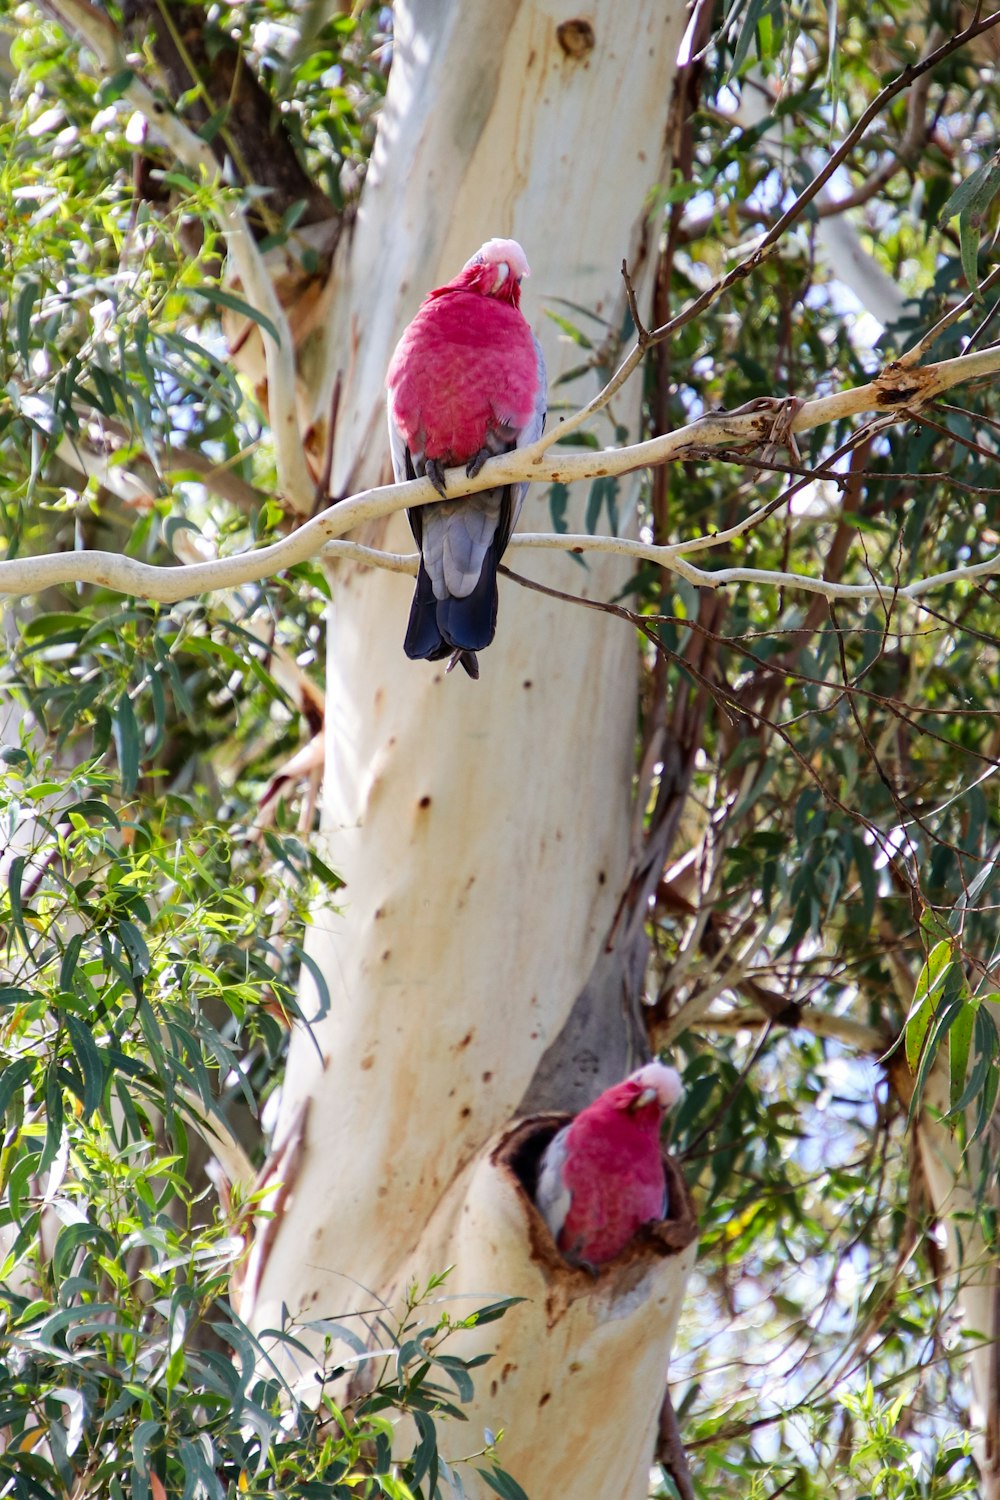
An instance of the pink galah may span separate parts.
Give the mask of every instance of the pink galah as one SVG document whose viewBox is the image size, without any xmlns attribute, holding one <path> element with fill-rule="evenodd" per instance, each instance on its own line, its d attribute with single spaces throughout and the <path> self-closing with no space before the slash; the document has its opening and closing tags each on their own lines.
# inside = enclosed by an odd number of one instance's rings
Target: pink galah
<svg viewBox="0 0 1000 1500">
<path fill-rule="evenodd" d="M 675 1069 L 653 1061 L 603 1093 L 554 1136 L 540 1158 L 535 1200 L 563 1256 L 572 1263 L 594 1268 L 616 1257 L 642 1225 L 666 1217 L 667 1192 L 660 1146 L 660 1130 L 664 1114 L 681 1096 L 683 1086 Z"/>
<path fill-rule="evenodd" d="M 443 475 L 446 468 L 463 464 L 472 478 L 489 458 L 536 439 L 543 430 L 546 408 L 546 373 L 541 349 L 519 309 L 521 279 L 530 273 L 523 250 L 514 239 L 490 239 L 451 282 L 429 293 L 398 343 L 387 373 L 389 431 L 393 468 L 398 482 L 426 474 L 443 500 L 407 511 L 420 554 L 418 578 L 403 649 L 410 658 L 437 660 L 450 654 L 473 677 L 479 676 L 476 652 L 492 642 L 497 619 L 497 569 L 524 499 L 527 483 L 503 486 L 448 500 Z"/>
</svg>

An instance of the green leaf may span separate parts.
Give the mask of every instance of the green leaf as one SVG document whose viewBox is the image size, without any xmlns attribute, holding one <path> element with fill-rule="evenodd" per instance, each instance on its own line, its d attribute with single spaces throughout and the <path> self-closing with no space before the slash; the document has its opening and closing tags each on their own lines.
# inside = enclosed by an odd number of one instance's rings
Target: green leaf
<svg viewBox="0 0 1000 1500">
<path fill-rule="evenodd" d="M 14 320 L 18 353 L 23 363 L 27 365 L 31 356 L 31 329 L 34 306 L 39 290 L 39 283 L 34 280 L 28 280 L 17 297 Z"/>
<path fill-rule="evenodd" d="M 76 967 L 84 943 L 84 935 L 78 932 L 71 937 L 64 952 L 60 967 L 59 982 L 60 989 L 67 992 L 71 990 Z"/>
<path fill-rule="evenodd" d="M 234 311 L 256 323 L 266 331 L 276 343 L 281 343 L 277 328 L 269 318 L 237 295 L 205 283 L 191 289 L 193 293 L 201 297 L 212 304 Z"/>
<path fill-rule="evenodd" d="M 30 944 L 24 921 L 21 890 L 23 873 L 27 862 L 26 856 L 18 855 L 11 862 L 8 874 L 8 895 L 10 903 L 12 921 L 17 932 L 26 946 L 30 949 Z"/>
<path fill-rule="evenodd" d="M 733 53 L 733 57 L 726 79 L 727 83 L 740 72 L 746 57 L 750 43 L 756 37 L 758 25 L 769 0 L 749 0 L 745 16 L 739 31 Z M 726 18 L 723 29 L 731 34 L 733 24 L 743 4 L 743 0 L 735 0 Z"/>
<path fill-rule="evenodd" d="M 15 1006 L 33 1001 L 38 998 L 33 992 L 25 988 L 16 986 L 0 986 L 0 1007 Z"/>
<path fill-rule="evenodd" d="M 138 979 L 150 973 L 150 955 L 143 936 L 135 924 L 127 919 L 120 919 L 116 928 L 116 933 L 129 957 L 132 975 Z"/>
<path fill-rule="evenodd" d="M 962 214 L 959 220 L 960 253 L 963 270 L 970 290 L 978 293 L 978 255 L 980 236 L 980 231 L 967 214 Z"/>
<path fill-rule="evenodd" d="M 410 1483 L 416 1485 L 428 1474 L 437 1455 L 437 1439 L 435 1423 L 427 1413 L 417 1410 L 414 1414 L 414 1422 L 417 1428 L 419 1440 L 411 1456 L 411 1471 L 408 1477 Z"/>
<path fill-rule="evenodd" d="M 130 68 L 123 68 L 114 73 L 110 78 L 103 80 L 98 91 L 98 100 L 103 108 L 110 104 L 122 96 L 134 81 L 136 72 Z"/>
<path fill-rule="evenodd" d="M 104 802 L 98 799 L 88 798 L 70 805 L 66 810 L 67 817 L 76 815 L 85 820 L 96 820 L 107 824 L 119 832 L 122 825 L 116 813 Z"/>
<path fill-rule="evenodd" d="M 564 317 L 556 313 L 550 308 L 545 308 L 545 315 L 574 343 L 581 347 L 589 350 L 593 348 L 593 342 L 576 326 Z"/>
<path fill-rule="evenodd" d="M 105 1063 L 88 1027 L 76 1016 L 65 1014 L 63 1018 L 67 1032 L 72 1042 L 76 1059 L 80 1066 L 84 1088 L 82 1103 L 84 1120 L 88 1119 L 97 1112 L 103 1096 L 105 1076 Z"/>
<path fill-rule="evenodd" d="M 975 1020 L 980 1004 L 978 999 L 968 998 L 955 1016 L 948 1033 L 950 1089 L 950 1107 L 953 1112 L 964 1090 Z"/>
<path fill-rule="evenodd" d="M 506 1471 L 499 1467 L 489 1469 L 477 1467 L 476 1471 L 484 1480 L 489 1487 L 504 1500 L 530 1500 L 525 1491 Z"/>
<path fill-rule="evenodd" d="M 34 1070 L 33 1058 L 23 1057 L 7 1063 L 0 1071 L 0 1120 L 4 1117 L 15 1093 L 19 1092 L 30 1079 Z"/>
<path fill-rule="evenodd" d="M 140 747 L 139 731 L 133 707 L 127 694 L 123 694 L 116 705 L 112 717 L 112 730 L 117 752 L 123 793 L 127 798 L 134 793 L 138 782 Z"/>
<path fill-rule="evenodd" d="M 911 1072 L 916 1073 L 926 1036 L 935 1011 L 935 1003 L 952 962 L 952 945 L 950 941 L 942 941 L 935 944 L 920 972 L 915 989 L 914 997 L 904 1030 L 906 1060 Z"/>
<path fill-rule="evenodd" d="M 993 1125 L 1000 1082 L 1000 1069 L 997 1065 L 1000 1046 L 996 1023 L 990 1011 L 984 1004 L 976 1010 L 974 1035 L 977 1062 L 975 1070 L 978 1078 L 981 1069 L 982 1082 L 976 1120 L 969 1139 L 973 1142 L 981 1138 Z"/>
<path fill-rule="evenodd" d="M 518 1296 L 511 1296 L 486 1305 L 476 1310 L 473 1316 L 475 1326 L 481 1326 L 495 1321 L 504 1316 L 507 1311 L 525 1300 L 525 1298 Z"/>
<path fill-rule="evenodd" d="M 943 224 L 956 215 L 968 214 L 977 227 L 990 203 L 1000 189 L 1000 153 L 975 169 L 950 195 L 940 211 L 938 222 Z"/>
</svg>

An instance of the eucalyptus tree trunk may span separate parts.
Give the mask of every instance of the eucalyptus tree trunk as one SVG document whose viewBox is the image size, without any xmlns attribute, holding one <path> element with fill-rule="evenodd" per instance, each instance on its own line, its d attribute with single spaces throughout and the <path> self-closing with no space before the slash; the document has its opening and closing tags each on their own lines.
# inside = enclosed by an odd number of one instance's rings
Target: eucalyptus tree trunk
<svg viewBox="0 0 1000 1500">
<path fill-rule="evenodd" d="M 915 1123 L 915 1145 L 930 1211 L 945 1230 L 944 1255 L 963 1329 L 979 1336 L 971 1350 L 968 1371 L 972 1387 L 973 1425 L 980 1434 L 977 1455 L 983 1483 L 982 1500 L 1000 1500 L 1000 1265 L 994 1237 L 985 1231 L 997 1208 L 996 1175 L 1000 1152 L 1000 1116 L 995 1112 L 981 1139 L 967 1147 L 942 1118 L 950 1109 L 948 1073 L 942 1059 L 928 1073 L 922 1109 Z M 901 1058 L 892 1067 L 901 1095 L 908 1103 L 913 1084 Z M 1000 1006 L 991 1005 L 992 1012 L 1000 1021 Z"/>
<path fill-rule="evenodd" d="M 309 985 L 302 1004 L 313 1025 L 293 1037 L 275 1153 L 275 1175 L 287 1183 L 280 1213 L 259 1240 L 243 1308 L 265 1327 L 283 1303 L 297 1318 L 342 1317 L 381 1299 L 398 1306 L 406 1287 L 454 1265 L 445 1288 L 458 1317 L 501 1294 L 529 1299 L 454 1351 L 497 1350 L 478 1380 L 472 1423 L 506 1429 L 500 1459 L 535 1500 L 561 1493 L 604 1500 L 645 1495 L 671 1340 L 693 1254 L 690 1207 L 677 1179 L 672 1222 L 594 1278 L 561 1262 L 521 1182 L 536 1126 L 511 1124 L 539 1066 L 601 961 L 629 873 L 638 674 L 633 633 L 622 623 L 501 579 L 499 626 L 476 683 L 402 654 L 412 579 L 347 566 L 335 572 L 330 616 L 324 833 L 328 857 L 347 882 L 337 909 L 316 910 L 311 953 L 328 986 L 328 1008 Z M 382 380 L 395 340 L 427 290 L 452 276 L 486 237 L 514 236 L 524 245 L 532 271 L 522 306 L 543 341 L 550 374 L 550 407 L 577 407 L 602 383 L 596 372 L 559 385 L 582 351 L 543 315 L 547 307 L 581 325 L 596 347 L 617 337 L 626 312 L 620 265 L 626 257 L 641 293 L 653 260 L 645 219 L 650 190 L 668 176 L 671 87 L 686 13 L 678 0 L 598 0 L 580 20 L 545 0 L 442 1 L 395 8 L 395 54 L 380 133 L 356 222 L 339 243 L 322 310 L 300 353 L 302 419 L 325 447 L 328 414 L 335 409 L 332 489 L 341 495 L 389 477 Z M 532 564 L 511 553 L 512 566 L 556 588 L 591 598 L 611 598 L 627 577 L 612 558 L 579 562 L 553 553 Z M 592 1096 L 627 1059 L 624 1043 L 613 1061 L 581 1050 L 545 1097 L 557 1105 Z M 600 998 L 612 1030 L 624 1036 L 623 996 L 610 976 Z M 638 431 L 638 382 L 615 400 L 614 421 Z M 550 529 L 546 494 L 529 492 L 521 528 Z M 400 516 L 377 539 L 392 550 L 413 550 Z M 586 493 L 571 497 L 570 529 L 582 528 Z"/>
</svg>

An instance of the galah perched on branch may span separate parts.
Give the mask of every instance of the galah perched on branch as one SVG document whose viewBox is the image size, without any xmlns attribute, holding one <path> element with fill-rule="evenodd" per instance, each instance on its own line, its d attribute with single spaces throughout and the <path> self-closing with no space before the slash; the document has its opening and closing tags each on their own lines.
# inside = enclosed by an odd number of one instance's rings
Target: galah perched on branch
<svg viewBox="0 0 1000 1500">
<path fill-rule="evenodd" d="M 564 1257 L 572 1263 L 594 1268 L 614 1258 L 626 1246 L 641 1225 L 667 1216 L 667 1192 L 660 1146 L 660 1129 L 665 1111 L 677 1102 L 682 1092 L 680 1077 L 674 1069 L 653 1061 L 604 1092 L 554 1136 L 541 1157 L 536 1188 L 536 1203 Z"/>
<path fill-rule="evenodd" d="M 519 309 L 521 279 L 530 273 L 523 250 L 515 240 L 490 239 L 451 282 L 429 293 L 397 345 L 387 373 L 389 431 L 393 466 L 397 482 L 427 475 L 443 500 L 408 510 L 408 518 L 420 551 L 418 578 L 403 649 L 410 658 L 437 660 L 451 654 L 449 669 L 459 660 L 471 677 L 478 677 L 477 652 L 493 641 L 497 612 L 497 569 L 524 499 L 527 483 L 507 485 L 448 500 L 442 473 L 449 467 L 463 464 L 472 478 L 489 458 L 535 440 L 543 430 L 546 408 L 546 373 L 541 349 Z"/>
</svg>

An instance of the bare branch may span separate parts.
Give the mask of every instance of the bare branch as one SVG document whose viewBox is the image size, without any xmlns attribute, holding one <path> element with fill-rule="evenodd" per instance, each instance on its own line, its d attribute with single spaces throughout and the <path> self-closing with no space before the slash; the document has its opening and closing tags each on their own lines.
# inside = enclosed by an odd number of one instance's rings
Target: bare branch
<svg viewBox="0 0 1000 1500">
<path fill-rule="evenodd" d="M 837 1015 L 811 1006 L 803 1006 L 795 1023 L 795 1029 L 801 1029 L 819 1037 L 832 1039 L 853 1048 L 859 1053 L 875 1057 L 882 1056 L 892 1039 L 874 1028 L 846 1016 Z M 709 1010 L 700 1017 L 697 1024 L 704 1031 L 728 1033 L 745 1030 L 755 1030 L 771 1019 L 763 1009 L 752 1007 L 733 1007 L 723 1010 Z"/>
<path fill-rule="evenodd" d="M 428 479 L 370 489 L 332 505 L 282 540 L 249 552 L 192 565 L 158 567 L 105 551 L 75 552 L 0 562 L 0 594 L 25 595 L 59 583 L 86 582 L 164 603 L 261 579 L 314 557 L 347 557 L 400 572 L 415 572 L 415 561 L 342 540 L 353 529 L 411 507 L 434 502 L 441 498 Z M 737 413 L 713 412 L 674 432 L 626 448 L 569 452 L 549 458 L 541 442 L 488 461 L 473 480 L 460 467 L 446 472 L 448 494 L 455 497 L 523 479 L 543 483 L 582 481 L 687 458 L 704 449 L 730 449 L 769 443 L 773 434 L 776 403 Z M 763 518 L 770 506 L 725 532 L 663 546 L 615 536 L 538 534 L 514 535 L 511 546 L 610 553 L 658 563 L 700 587 L 716 589 L 738 582 L 773 584 L 820 594 L 829 599 L 883 598 L 889 589 L 899 598 L 915 598 L 953 581 L 1000 574 L 1000 556 L 895 587 L 895 583 L 842 584 L 813 576 L 737 567 L 708 571 L 686 561 L 687 554 L 724 544 Z M 901 419 L 956 384 L 1000 371 L 1000 349 L 994 348 L 911 371 L 892 364 L 867 385 L 802 404 L 789 425 L 795 434 L 866 411 L 898 412 Z"/>
</svg>

